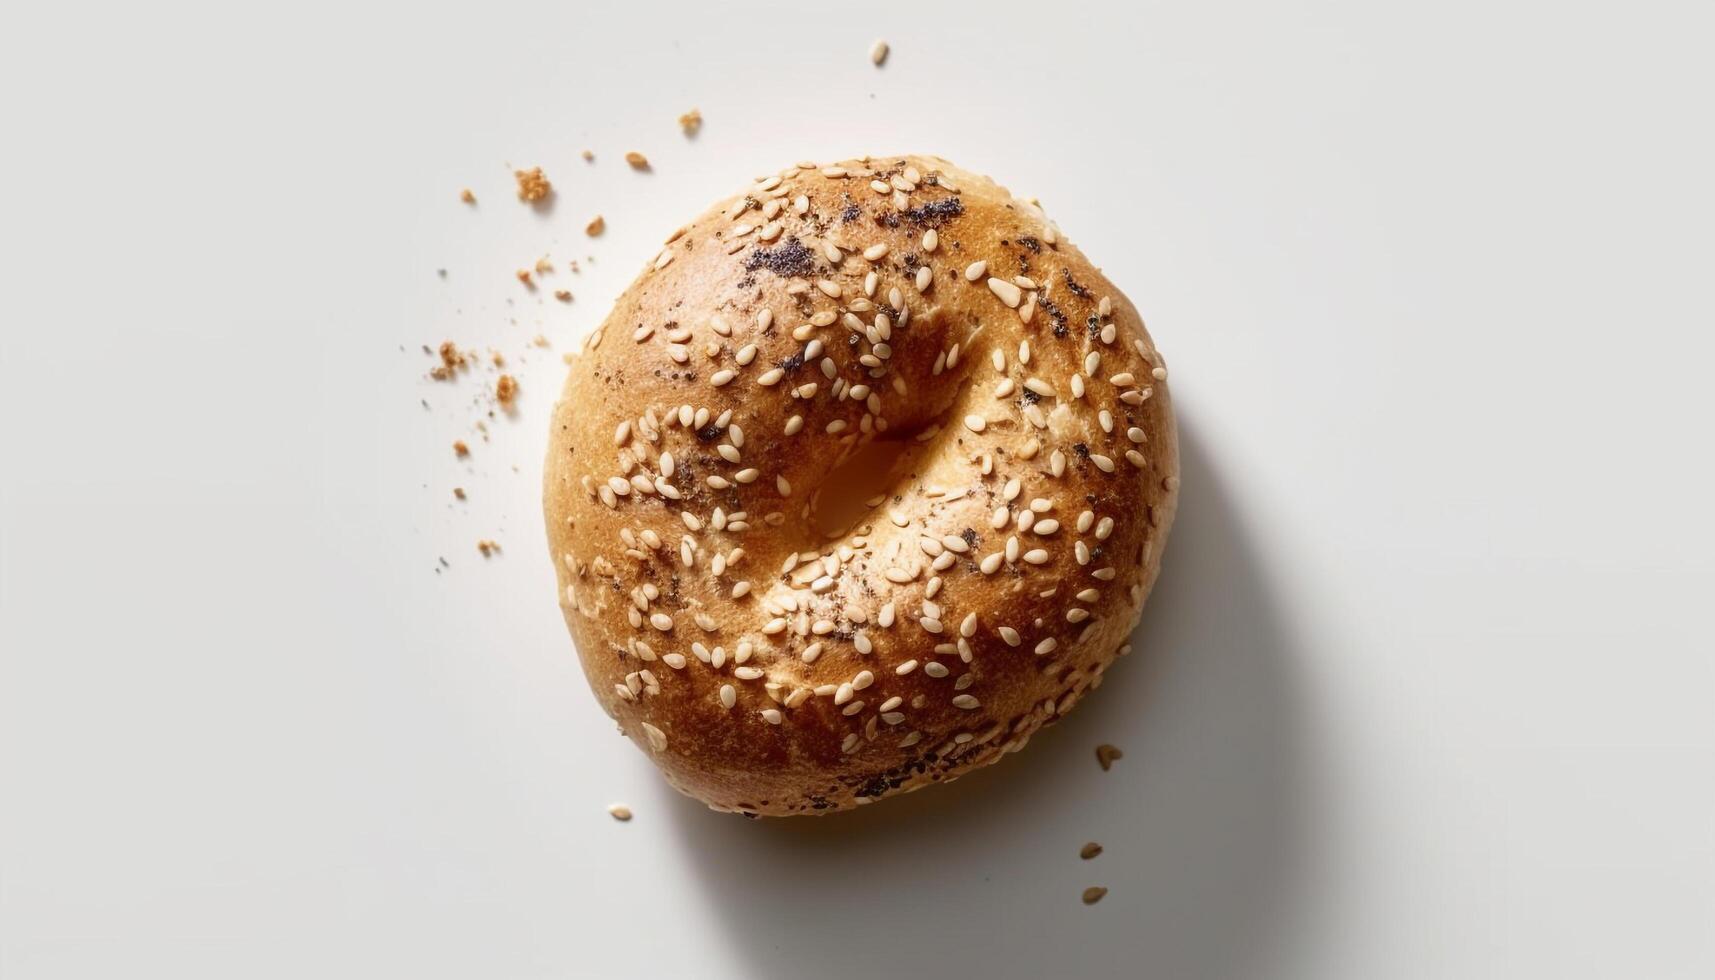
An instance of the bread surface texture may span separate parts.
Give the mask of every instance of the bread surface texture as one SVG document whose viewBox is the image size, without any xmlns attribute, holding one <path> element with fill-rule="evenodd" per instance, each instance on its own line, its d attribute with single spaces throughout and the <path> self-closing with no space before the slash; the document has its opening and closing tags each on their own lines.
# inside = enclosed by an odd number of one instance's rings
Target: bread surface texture
<svg viewBox="0 0 1715 980">
<path fill-rule="evenodd" d="M 1165 364 L 1132 303 L 1029 201 L 937 157 L 891 156 L 787 167 L 715 206 L 673 234 L 575 356 L 552 421 L 543 501 L 563 614 L 598 702 L 677 788 L 716 809 L 771 816 L 837 811 L 944 781 L 1023 748 L 1034 732 L 1068 712 L 1124 651 L 1158 572 L 1178 493 L 1178 454 Z"/>
</svg>

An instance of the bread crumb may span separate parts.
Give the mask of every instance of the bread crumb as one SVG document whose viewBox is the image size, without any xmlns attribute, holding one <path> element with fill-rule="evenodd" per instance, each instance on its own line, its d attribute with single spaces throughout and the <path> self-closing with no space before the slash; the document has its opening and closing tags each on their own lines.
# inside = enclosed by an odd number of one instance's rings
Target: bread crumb
<svg viewBox="0 0 1715 980">
<path fill-rule="evenodd" d="M 590 220 L 585 229 L 587 235 L 593 237 L 601 235 L 605 229 L 605 220 L 603 216 L 599 214 Z"/>
<path fill-rule="evenodd" d="M 890 49 L 888 43 L 884 40 L 877 40 L 872 47 L 870 51 L 870 59 L 873 65 L 879 67 L 884 63 L 888 56 Z"/>
<path fill-rule="evenodd" d="M 564 289 L 559 289 L 554 292 L 555 299 L 561 302 L 570 302 L 573 297 L 571 291 Z"/>
<path fill-rule="evenodd" d="M 545 255 L 537 260 L 534 267 L 534 271 L 538 274 L 543 274 L 552 271 L 553 267 L 551 263 Z"/>
<path fill-rule="evenodd" d="M 685 135 L 689 137 L 696 135 L 704 121 L 698 109 L 693 108 L 679 117 L 678 121 Z"/>
<path fill-rule="evenodd" d="M 543 334 L 538 334 L 532 338 L 531 345 L 540 348 L 548 348 L 550 344 L 547 338 Z M 566 299 L 570 300 L 570 294 L 567 292 Z M 560 294 L 556 292 L 556 297 Z"/>
<path fill-rule="evenodd" d="M 634 151 L 628 151 L 624 157 L 625 161 L 633 168 L 637 170 L 646 170 L 650 169 L 650 164 L 647 158 L 641 153 Z"/>
<path fill-rule="evenodd" d="M 494 541 L 487 539 L 482 539 L 477 542 L 477 548 L 483 557 L 487 558 L 500 551 L 500 546 Z"/>
<path fill-rule="evenodd" d="M 552 185 L 539 166 L 530 170 L 519 170 L 514 172 L 518 187 L 518 196 L 521 201 L 536 204 L 543 202 L 552 194 Z"/>
<path fill-rule="evenodd" d="M 497 350 L 491 351 L 491 363 L 496 367 L 505 367 L 506 361 L 503 353 Z"/>
<path fill-rule="evenodd" d="M 464 203 L 474 205 L 476 202 L 476 197 L 470 189 L 466 188 L 460 191 L 460 200 Z"/>
<path fill-rule="evenodd" d="M 1104 743 L 1097 746 L 1095 751 L 1098 762 L 1104 771 L 1110 770 L 1113 762 L 1123 757 L 1122 751 L 1113 745 Z"/>
<path fill-rule="evenodd" d="M 632 820 L 633 815 L 631 810 L 627 805 L 617 803 L 608 806 L 608 812 L 616 821 L 625 822 Z"/>
<path fill-rule="evenodd" d="M 1079 854 L 1082 859 L 1087 860 L 1091 859 L 1102 853 L 1103 849 L 1102 845 L 1093 841 L 1085 844 L 1080 850 Z"/>
<path fill-rule="evenodd" d="M 516 276 L 520 282 L 529 288 L 535 288 L 531 270 L 525 269 L 521 269 L 516 272 Z"/>
<path fill-rule="evenodd" d="M 456 456 L 462 458 L 467 457 L 471 454 L 468 446 L 464 441 L 460 440 L 453 443 L 453 449 Z"/>
<path fill-rule="evenodd" d="M 461 487 L 454 487 L 453 492 L 455 498 L 462 501 L 467 499 L 466 491 Z"/>
<path fill-rule="evenodd" d="M 1092 905 L 1100 901 L 1108 892 L 1108 888 L 1097 886 L 1092 886 L 1084 890 L 1082 894 L 1082 900 L 1085 905 Z"/>
<path fill-rule="evenodd" d="M 495 387 L 495 394 L 498 401 L 504 406 L 510 408 L 514 403 L 518 392 L 519 386 L 515 378 L 509 374 L 503 374 L 498 377 Z"/>
<path fill-rule="evenodd" d="M 439 348 L 439 353 L 442 363 L 430 371 L 430 377 L 439 381 L 449 380 L 455 376 L 458 371 L 467 365 L 466 355 L 457 348 L 453 341 L 443 341 Z"/>
<path fill-rule="evenodd" d="M 580 154 L 583 160 L 587 162 L 593 162 L 595 158 L 594 152 L 588 149 L 583 149 Z"/>
</svg>

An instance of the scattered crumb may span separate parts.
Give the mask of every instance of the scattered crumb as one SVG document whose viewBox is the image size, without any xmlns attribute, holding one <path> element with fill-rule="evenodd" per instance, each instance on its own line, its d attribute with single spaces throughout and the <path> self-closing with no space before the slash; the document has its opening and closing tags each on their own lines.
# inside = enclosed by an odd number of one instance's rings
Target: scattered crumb
<svg viewBox="0 0 1715 980">
<path fill-rule="evenodd" d="M 534 267 L 534 271 L 539 274 L 543 274 L 552 271 L 553 267 L 547 256 L 543 256 L 537 260 Z"/>
<path fill-rule="evenodd" d="M 440 345 L 439 353 L 442 363 L 430 371 L 430 378 L 441 381 L 448 380 L 454 377 L 458 371 L 467 365 L 467 359 L 464 352 L 459 351 L 454 342 L 447 340 Z"/>
<path fill-rule="evenodd" d="M 590 220 L 585 229 L 587 235 L 593 237 L 601 235 L 605 229 L 605 220 L 603 216 L 599 214 Z"/>
<path fill-rule="evenodd" d="M 460 440 L 453 443 L 453 449 L 456 456 L 461 458 L 470 456 L 470 451 L 468 446 L 464 441 Z"/>
<path fill-rule="evenodd" d="M 879 67 L 884 63 L 888 56 L 890 49 L 888 43 L 884 40 L 877 40 L 872 47 L 870 51 L 870 59 L 875 66 Z"/>
<path fill-rule="evenodd" d="M 454 487 L 453 492 L 455 498 L 462 501 L 467 499 L 466 491 L 461 487 Z"/>
<path fill-rule="evenodd" d="M 460 199 L 463 203 L 475 205 L 476 199 L 474 194 L 468 187 L 460 191 Z"/>
<path fill-rule="evenodd" d="M 1087 842 L 1080 850 L 1079 854 L 1082 859 L 1087 860 L 1091 859 L 1102 853 L 1103 849 L 1102 845 L 1096 842 Z"/>
<path fill-rule="evenodd" d="M 525 269 L 521 269 L 516 272 L 517 279 L 527 287 L 531 288 L 535 288 L 531 270 Z"/>
<path fill-rule="evenodd" d="M 548 348 L 550 344 L 547 338 L 543 334 L 538 334 L 530 340 L 532 345 L 539 348 Z M 570 294 L 563 290 L 556 292 L 556 296 L 558 299 L 561 293 L 566 293 L 564 300 L 570 300 Z"/>
<path fill-rule="evenodd" d="M 552 193 L 552 184 L 545 176 L 541 168 L 537 167 L 530 170 L 515 171 L 519 200 L 534 204 L 544 202 Z"/>
<path fill-rule="evenodd" d="M 631 809 L 627 805 L 617 803 L 608 806 L 608 812 L 615 820 L 623 822 L 631 820 L 633 816 Z"/>
<path fill-rule="evenodd" d="M 477 542 L 477 548 L 483 557 L 487 558 L 500 551 L 500 546 L 494 541 L 487 539 L 482 539 Z"/>
<path fill-rule="evenodd" d="M 491 353 L 491 362 L 496 367 L 504 367 L 506 363 L 503 353 L 494 349 Z"/>
<path fill-rule="evenodd" d="M 698 109 L 694 108 L 681 115 L 678 120 L 683 131 L 686 136 L 695 136 L 702 126 L 703 119 Z"/>
<path fill-rule="evenodd" d="M 595 158 L 593 151 L 586 149 L 580 153 L 583 160 L 587 162 L 593 162 Z"/>
<path fill-rule="evenodd" d="M 637 170 L 646 170 L 650 169 L 650 164 L 647 158 L 641 153 L 634 151 L 628 151 L 624 157 L 625 161 L 633 168 Z"/>
<path fill-rule="evenodd" d="M 519 387 L 515 378 L 509 374 L 503 374 L 498 377 L 495 387 L 495 394 L 498 401 L 504 406 L 509 408 L 514 404 Z"/>
<path fill-rule="evenodd" d="M 1096 747 L 1096 757 L 1102 769 L 1108 771 L 1114 761 L 1123 757 L 1122 751 L 1113 745 L 1104 743 Z"/>
<path fill-rule="evenodd" d="M 1104 887 L 1092 886 L 1084 890 L 1082 894 L 1082 902 L 1087 905 L 1092 905 L 1100 901 L 1107 894 L 1108 889 Z"/>
<path fill-rule="evenodd" d="M 564 289 L 558 289 L 553 294 L 556 300 L 563 302 L 570 302 L 573 297 L 571 291 Z"/>
</svg>

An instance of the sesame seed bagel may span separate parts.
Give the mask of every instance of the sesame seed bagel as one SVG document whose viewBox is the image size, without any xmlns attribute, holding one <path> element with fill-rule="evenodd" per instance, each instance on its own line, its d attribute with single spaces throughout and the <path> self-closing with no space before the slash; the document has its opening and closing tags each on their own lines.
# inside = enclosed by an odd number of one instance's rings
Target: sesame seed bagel
<svg viewBox="0 0 1715 980">
<path fill-rule="evenodd" d="M 949 779 L 1015 751 L 1092 689 L 1127 643 L 1158 570 L 1178 491 L 1178 458 L 1165 366 L 1132 303 L 1031 203 L 940 158 L 908 156 L 796 165 L 763 179 L 676 231 L 583 346 L 555 408 L 545 475 L 545 510 L 565 618 L 598 701 L 677 788 L 719 810 L 784 815 L 840 810 Z"/>
</svg>

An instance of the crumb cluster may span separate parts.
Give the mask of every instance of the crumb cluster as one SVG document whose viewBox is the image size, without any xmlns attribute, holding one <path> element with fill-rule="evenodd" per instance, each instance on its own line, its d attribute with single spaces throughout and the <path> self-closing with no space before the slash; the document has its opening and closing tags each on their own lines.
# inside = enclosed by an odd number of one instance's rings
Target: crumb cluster
<svg viewBox="0 0 1715 980">
<path fill-rule="evenodd" d="M 533 204 L 544 202 L 553 192 L 552 184 L 539 166 L 528 170 L 515 171 L 518 198 L 522 201 Z"/>
</svg>

